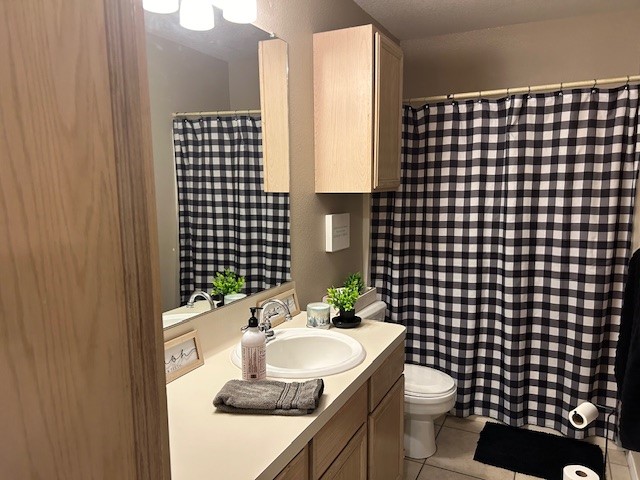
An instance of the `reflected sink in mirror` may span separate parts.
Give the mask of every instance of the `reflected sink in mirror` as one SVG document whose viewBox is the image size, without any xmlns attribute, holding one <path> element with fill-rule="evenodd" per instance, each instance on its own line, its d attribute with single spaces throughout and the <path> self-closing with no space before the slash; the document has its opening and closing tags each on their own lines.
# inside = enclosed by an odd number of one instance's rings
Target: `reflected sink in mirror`
<svg viewBox="0 0 640 480">
<path fill-rule="evenodd" d="M 166 312 L 162 314 L 163 328 L 165 329 L 201 314 L 203 312 L 181 313 L 166 313 Z"/>
<path fill-rule="evenodd" d="M 266 347 L 267 377 L 288 378 L 313 378 L 331 375 L 346 371 L 360 364 L 366 356 L 366 352 L 360 342 L 344 334 L 332 331 L 302 328 L 275 330 L 275 339 L 268 342 Z M 239 344 L 231 351 L 231 360 L 236 367 L 241 368 L 241 345 Z"/>
</svg>

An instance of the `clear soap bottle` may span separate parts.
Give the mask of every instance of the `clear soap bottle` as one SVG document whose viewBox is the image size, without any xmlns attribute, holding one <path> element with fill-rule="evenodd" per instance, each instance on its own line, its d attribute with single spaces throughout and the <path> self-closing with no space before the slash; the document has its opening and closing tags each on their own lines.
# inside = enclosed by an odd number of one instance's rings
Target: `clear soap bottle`
<svg viewBox="0 0 640 480">
<path fill-rule="evenodd" d="M 256 311 L 256 307 L 251 307 L 251 317 L 248 322 L 248 327 L 245 331 L 241 339 L 242 361 L 242 378 L 249 381 L 262 380 L 266 379 L 266 340 L 265 333 L 259 330 L 258 325 L 258 320 L 255 315 Z"/>
</svg>

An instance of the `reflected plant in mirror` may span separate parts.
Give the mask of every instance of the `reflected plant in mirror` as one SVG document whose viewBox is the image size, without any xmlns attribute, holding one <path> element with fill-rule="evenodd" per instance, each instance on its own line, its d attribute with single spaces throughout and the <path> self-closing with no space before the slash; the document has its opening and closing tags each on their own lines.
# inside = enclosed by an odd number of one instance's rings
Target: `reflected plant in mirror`
<svg viewBox="0 0 640 480">
<path fill-rule="evenodd" d="M 178 13 L 168 14 L 145 13 L 145 20 L 158 222 L 162 302 L 166 317 L 180 314 L 192 293 L 199 290 L 219 294 L 218 305 L 222 305 L 230 294 L 251 295 L 290 280 L 289 193 L 265 191 L 264 173 L 263 116 L 261 95 L 269 95 L 269 88 L 263 88 L 258 53 L 260 42 L 280 42 L 252 25 L 242 25 L 226 22 L 215 8 L 215 28 L 206 32 L 191 31 L 180 27 Z M 208 302 L 201 300 L 186 315 L 187 319 L 210 310 Z M 231 278 L 226 277 L 228 272 L 235 274 L 235 292 L 231 291 Z M 228 282 L 223 286 L 218 275 L 225 277 Z"/>
</svg>

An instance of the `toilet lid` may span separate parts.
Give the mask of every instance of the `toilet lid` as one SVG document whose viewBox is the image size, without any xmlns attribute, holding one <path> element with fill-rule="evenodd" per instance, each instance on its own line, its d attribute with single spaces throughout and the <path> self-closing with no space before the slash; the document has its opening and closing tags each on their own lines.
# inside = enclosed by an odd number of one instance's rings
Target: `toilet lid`
<svg viewBox="0 0 640 480">
<path fill-rule="evenodd" d="M 405 391 L 416 396 L 437 395 L 449 392 L 455 388 L 455 383 L 452 377 L 436 369 L 420 365 L 408 364 L 404 364 L 405 386 Z"/>
</svg>

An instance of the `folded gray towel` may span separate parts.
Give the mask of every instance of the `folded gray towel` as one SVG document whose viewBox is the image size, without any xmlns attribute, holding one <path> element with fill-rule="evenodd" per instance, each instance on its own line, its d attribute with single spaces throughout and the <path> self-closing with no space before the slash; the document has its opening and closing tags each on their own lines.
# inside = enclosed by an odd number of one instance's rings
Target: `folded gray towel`
<svg viewBox="0 0 640 480">
<path fill-rule="evenodd" d="M 226 383 L 213 400 L 213 404 L 219 411 L 229 413 L 263 414 L 274 415 L 302 415 L 312 413 L 317 407 L 324 388 L 323 379 L 316 379 L 303 382 L 294 382 L 288 383 L 268 380 L 256 381 L 231 380 Z"/>
</svg>

